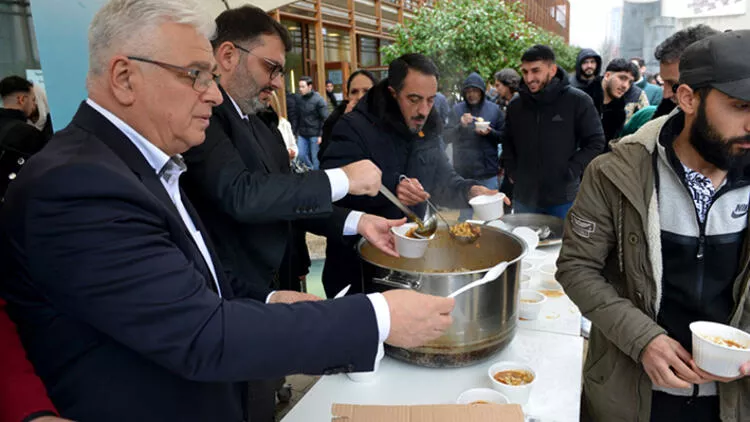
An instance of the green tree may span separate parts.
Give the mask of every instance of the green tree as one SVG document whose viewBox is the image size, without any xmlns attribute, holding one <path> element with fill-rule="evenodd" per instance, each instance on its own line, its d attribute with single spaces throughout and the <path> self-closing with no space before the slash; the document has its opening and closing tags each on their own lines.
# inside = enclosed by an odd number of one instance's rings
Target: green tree
<svg viewBox="0 0 750 422">
<path fill-rule="evenodd" d="M 441 83 L 446 90 L 458 92 L 463 81 L 470 72 L 476 71 L 487 81 L 492 80 L 494 73 L 503 68 L 509 67 L 519 69 L 522 52 L 535 44 L 551 45 L 558 56 L 558 64 L 566 69 L 573 69 L 579 49 L 567 45 L 563 39 L 525 21 L 521 4 L 513 1 L 491 0 L 441 0 L 433 8 L 423 7 L 418 10 L 413 18 L 391 30 L 396 42 L 382 49 L 388 62 L 406 53 L 421 53 L 433 58 L 441 72 Z"/>
</svg>

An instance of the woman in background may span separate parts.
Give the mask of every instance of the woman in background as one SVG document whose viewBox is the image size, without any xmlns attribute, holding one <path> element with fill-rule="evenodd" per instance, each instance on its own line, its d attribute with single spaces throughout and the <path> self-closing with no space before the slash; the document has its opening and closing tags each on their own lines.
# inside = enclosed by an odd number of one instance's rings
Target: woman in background
<svg viewBox="0 0 750 422">
<path fill-rule="evenodd" d="M 377 78 L 370 72 L 366 70 L 357 70 L 350 75 L 347 82 L 346 99 L 339 104 L 324 123 L 322 130 L 322 139 L 318 155 L 319 159 L 323 154 L 329 143 L 334 126 L 343 115 L 352 111 L 359 101 L 372 87 L 378 83 Z"/>
</svg>

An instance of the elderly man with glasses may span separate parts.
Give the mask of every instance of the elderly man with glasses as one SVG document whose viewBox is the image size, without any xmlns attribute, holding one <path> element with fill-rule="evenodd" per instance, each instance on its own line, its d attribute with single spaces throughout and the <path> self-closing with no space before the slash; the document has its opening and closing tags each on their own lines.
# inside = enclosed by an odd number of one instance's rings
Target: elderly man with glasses
<svg viewBox="0 0 750 422">
<path fill-rule="evenodd" d="M 224 101 L 215 81 L 217 66 L 209 40 L 215 32 L 215 22 L 201 11 L 196 0 L 109 0 L 94 17 L 89 34 L 88 98 L 80 107 L 71 124 L 57 134 L 29 163 L 9 189 L 0 220 L 1 291 L 30 359 L 62 417 L 80 421 L 122 421 L 239 422 L 247 419 L 241 381 L 276 378 L 292 373 L 315 374 L 372 370 L 380 342 L 411 348 L 438 337 L 450 325 L 453 300 L 404 291 L 288 305 L 274 304 L 285 297 L 258 285 L 246 298 L 234 295 L 232 270 L 223 268 L 207 232 L 178 182 L 186 166 L 180 154 L 203 143 L 213 108 Z"/>
<path fill-rule="evenodd" d="M 286 289 L 273 294 L 283 301 L 320 300 L 317 296 L 289 291 L 299 288 L 300 281 L 294 269 L 300 260 L 297 246 L 306 231 L 333 238 L 352 237 L 360 233 L 389 254 L 395 255 L 390 227 L 401 222 L 334 207 L 333 202 L 347 195 L 377 195 L 382 172 L 370 161 L 365 160 L 334 170 L 315 170 L 302 174 L 292 174 L 287 150 L 275 127 L 270 127 L 256 114 L 267 110 L 271 95 L 283 84 L 285 52 L 291 50 L 291 40 L 287 30 L 262 10 L 252 5 L 224 11 L 217 19 L 217 36 L 213 41 L 214 54 L 222 80 L 220 88 L 224 101 L 214 111 L 205 142 L 184 154 L 189 169 L 181 182 L 213 239 L 217 240 L 217 252 L 224 266 L 236 276 L 235 295 L 248 296 L 259 283 L 262 288 Z M 274 387 L 279 381 L 255 382 L 251 385 L 252 420 L 267 421 L 273 419 L 275 404 Z"/>
</svg>

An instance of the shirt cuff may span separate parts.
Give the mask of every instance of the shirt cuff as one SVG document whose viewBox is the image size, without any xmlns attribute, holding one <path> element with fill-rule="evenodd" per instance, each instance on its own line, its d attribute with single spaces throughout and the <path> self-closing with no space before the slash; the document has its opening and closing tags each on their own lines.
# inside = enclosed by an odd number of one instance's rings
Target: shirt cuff
<svg viewBox="0 0 750 422">
<path fill-rule="evenodd" d="M 328 176 L 331 188 L 332 198 L 332 202 L 336 202 L 341 199 L 345 197 L 348 193 L 350 185 L 349 184 L 349 180 L 345 172 L 342 169 L 338 168 L 334 169 L 325 170 L 326 175 Z"/>
<path fill-rule="evenodd" d="M 390 310 L 387 302 L 384 296 L 380 293 L 367 294 L 368 299 L 370 300 L 375 311 L 379 334 L 379 343 L 384 343 L 390 334 L 391 320 Z"/>
<path fill-rule="evenodd" d="M 343 235 L 346 236 L 352 236 L 358 234 L 358 225 L 360 220 L 365 213 L 358 211 L 351 211 L 347 217 L 345 221 Z"/>
<path fill-rule="evenodd" d="M 265 301 L 266 304 L 269 304 L 272 297 L 276 292 L 277 291 L 273 291 L 269 293 Z"/>
</svg>

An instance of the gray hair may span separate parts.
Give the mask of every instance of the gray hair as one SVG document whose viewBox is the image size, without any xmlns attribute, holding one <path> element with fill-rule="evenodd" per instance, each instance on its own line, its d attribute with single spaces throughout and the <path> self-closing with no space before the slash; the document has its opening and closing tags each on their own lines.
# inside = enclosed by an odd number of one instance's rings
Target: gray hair
<svg viewBox="0 0 750 422">
<path fill-rule="evenodd" d="M 201 7 L 198 0 L 110 0 L 96 13 L 90 26 L 88 35 L 89 49 L 89 75 L 97 75 L 102 73 L 113 55 L 125 53 L 132 54 L 143 54 L 145 49 L 152 48 L 148 36 L 162 24 L 171 23 L 190 25 L 210 41 L 216 34 L 216 24 L 210 14 Z"/>
</svg>

